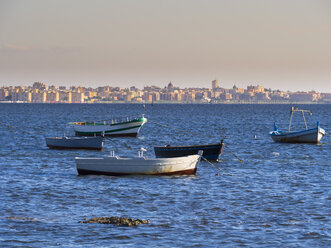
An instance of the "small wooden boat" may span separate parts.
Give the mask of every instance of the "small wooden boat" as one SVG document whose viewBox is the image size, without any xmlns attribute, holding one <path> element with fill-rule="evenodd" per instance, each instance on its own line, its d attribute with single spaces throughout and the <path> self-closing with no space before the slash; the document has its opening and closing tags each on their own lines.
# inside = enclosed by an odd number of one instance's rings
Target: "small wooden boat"
<svg viewBox="0 0 331 248">
<path fill-rule="evenodd" d="M 200 154 L 174 158 L 147 158 L 143 156 L 142 151 L 138 157 L 132 158 L 121 158 L 111 153 L 111 156 L 107 157 L 95 158 L 85 158 L 77 157 L 75 158 L 76 166 L 78 173 L 82 175 L 86 174 L 105 175 L 117 176 L 124 175 L 132 175 L 136 174 L 147 175 L 162 175 L 185 174 L 195 174 L 199 163 L 201 158 L 202 150 Z"/>
<path fill-rule="evenodd" d="M 143 114 L 142 117 L 138 118 L 131 119 L 131 120 L 127 118 L 125 121 L 119 121 L 119 122 L 112 120 L 99 123 L 95 122 L 72 122 L 68 124 L 72 125 L 76 136 L 87 136 L 102 135 L 116 137 L 123 136 L 127 136 L 136 137 L 138 134 L 140 129 L 147 121 Z"/>
<path fill-rule="evenodd" d="M 222 139 L 220 143 L 212 144 L 201 145 L 183 146 L 173 146 L 169 145 L 165 146 L 158 146 L 154 147 L 155 156 L 158 158 L 167 158 L 185 156 L 191 155 L 198 154 L 199 150 L 203 150 L 203 157 L 208 160 L 214 161 L 218 161 L 219 160 L 222 153 L 222 151 L 224 147 L 224 142 Z"/>
<path fill-rule="evenodd" d="M 104 137 L 102 136 L 88 137 L 65 136 L 61 137 L 46 137 L 46 144 L 49 148 L 56 149 L 83 149 L 98 150 L 102 150 L 103 145 L 104 141 L 103 142 Z"/>
<path fill-rule="evenodd" d="M 311 115 L 312 114 L 309 110 L 305 110 L 295 109 L 291 106 L 291 115 L 289 127 L 288 131 L 279 131 L 277 126 L 275 122 L 274 125 L 274 130 L 269 133 L 271 137 L 275 142 L 290 143 L 319 143 L 322 138 L 325 134 L 325 130 L 321 128 L 319 122 L 317 122 L 317 126 L 316 128 L 308 129 L 304 115 L 305 111 Z M 301 131 L 291 131 L 291 127 L 292 117 L 294 112 L 301 112 L 302 114 L 306 129 Z"/>
</svg>

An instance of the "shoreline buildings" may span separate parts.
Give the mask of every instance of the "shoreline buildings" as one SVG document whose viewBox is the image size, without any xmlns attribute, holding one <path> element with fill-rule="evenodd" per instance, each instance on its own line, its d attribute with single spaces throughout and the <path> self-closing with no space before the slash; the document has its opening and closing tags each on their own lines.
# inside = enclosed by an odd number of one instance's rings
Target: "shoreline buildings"
<svg viewBox="0 0 331 248">
<path fill-rule="evenodd" d="M 146 86 L 142 89 L 139 89 L 134 86 L 126 88 L 106 86 L 94 88 L 86 87 L 72 86 L 68 89 L 64 86 L 48 86 L 41 82 L 36 82 L 31 86 L 20 86 L 0 87 L 0 102 L 52 103 L 146 103 L 240 103 L 291 103 L 295 102 L 310 103 L 331 103 L 331 93 L 320 93 L 315 91 L 305 92 L 300 91 L 294 92 L 275 90 L 265 88 L 259 85 L 250 85 L 245 89 L 234 86 L 230 89 L 226 89 L 219 86 L 219 82 L 216 79 L 212 81 L 212 88 L 186 88 L 182 89 L 176 86 L 171 82 L 163 88 L 156 86 Z"/>
</svg>

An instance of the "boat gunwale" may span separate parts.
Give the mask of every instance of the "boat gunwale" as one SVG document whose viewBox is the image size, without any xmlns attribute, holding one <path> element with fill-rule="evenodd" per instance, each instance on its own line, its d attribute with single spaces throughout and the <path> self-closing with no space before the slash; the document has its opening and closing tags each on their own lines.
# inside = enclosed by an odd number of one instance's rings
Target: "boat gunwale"
<svg viewBox="0 0 331 248">
<path fill-rule="evenodd" d="M 121 157 L 117 156 L 111 157 L 75 157 L 75 160 L 100 160 L 98 161 L 105 160 L 112 160 L 125 161 L 138 160 L 151 161 L 160 162 L 164 160 L 185 160 L 185 161 L 190 159 L 190 160 L 194 161 L 196 156 L 201 156 L 197 154 L 193 155 L 191 155 L 179 157 L 165 158 L 158 158 L 140 157 L 131 157 L 133 158 L 127 157 Z M 199 159 L 198 157 L 197 159 Z M 171 162 L 173 161 L 169 161 Z"/>
<path fill-rule="evenodd" d="M 58 140 L 76 140 L 95 139 L 99 139 L 104 137 L 100 136 L 59 136 L 55 137 L 55 136 L 53 137 L 45 137 L 45 139 Z"/>
<path fill-rule="evenodd" d="M 79 149 L 90 150 L 96 150 L 100 151 L 104 148 L 102 147 L 98 148 L 88 147 L 71 147 L 61 146 L 47 145 L 47 147 L 49 147 L 51 149 L 67 150 L 71 150 L 71 149 L 75 150 Z"/>
<path fill-rule="evenodd" d="M 76 149 L 95 150 L 101 150 L 103 149 L 104 141 L 104 137 L 102 136 L 61 136 L 57 137 L 45 137 L 46 145 L 48 147 L 52 149 Z"/>
<path fill-rule="evenodd" d="M 76 122 L 71 125 L 78 126 L 111 126 L 122 125 L 132 123 L 138 122 L 142 122 L 142 125 L 148 121 L 147 118 L 141 117 L 129 121 L 125 121 L 116 123 L 110 123 L 92 122 Z"/>
<path fill-rule="evenodd" d="M 225 144 L 221 142 L 219 143 L 203 145 L 197 145 L 181 146 L 154 146 L 154 149 L 162 149 L 166 150 L 177 149 L 185 149 L 189 148 L 196 149 L 202 148 L 203 149 L 207 148 L 212 149 L 218 148 L 223 146 Z"/>
</svg>

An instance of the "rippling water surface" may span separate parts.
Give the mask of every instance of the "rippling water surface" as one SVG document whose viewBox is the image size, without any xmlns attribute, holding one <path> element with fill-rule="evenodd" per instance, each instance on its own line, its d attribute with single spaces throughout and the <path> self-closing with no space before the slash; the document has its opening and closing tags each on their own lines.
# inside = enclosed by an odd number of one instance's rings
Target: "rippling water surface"
<svg viewBox="0 0 331 248">
<path fill-rule="evenodd" d="M 0 186 L 1 190 L 0 243 L 1 247 L 169 247 L 331 247 L 330 207 L 331 203 L 330 189 L 331 183 L 331 137 L 327 134 L 319 145 L 274 143 L 267 133 L 273 128 L 273 122 L 277 120 L 279 128 L 288 129 L 290 105 L 147 105 L 145 112 L 141 105 L 118 104 L 114 105 L 18 104 L 0 104 Z M 166 144 L 181 145 L 218 142 L 225 134 L 226 146 L 221 163 L 215 164 L 226 173 L 215 175 L 220 172 L 206 162 L 200 163 L 196 176 L 137 176 L 119 177 L 97 176 L 78 176 L 75 167 L 74 156 L 107 156 L 113 149 L 118 156 L 135 157 L 140 147 L 147 148 L 146 156 L 154 156 L 153 146 Z M 69 121 L 101 120 L 139 115 L 144 112 L 150 121 L 142 128 L 138 138 L 107 138 L 103 151 L 65 150 L 51 150 L 46 147 L 44 137 L 62 135 Z M 109 225 L 77 223 L 87 217 L 116 216 L 149 219 L 150 224 L 133 227 L 117 227 Z M 313 116 L 307 117 L 309 126 L 314 126 L 318 119 L 327 132 L 331 132 L 331 105 L 305 105 L 297 107 L 312 110 Z M 305 128 L 299 114 L 293 123 L 300 129 Z M 244 162 L 239 162 L 236 156 Z"/>
</svg>

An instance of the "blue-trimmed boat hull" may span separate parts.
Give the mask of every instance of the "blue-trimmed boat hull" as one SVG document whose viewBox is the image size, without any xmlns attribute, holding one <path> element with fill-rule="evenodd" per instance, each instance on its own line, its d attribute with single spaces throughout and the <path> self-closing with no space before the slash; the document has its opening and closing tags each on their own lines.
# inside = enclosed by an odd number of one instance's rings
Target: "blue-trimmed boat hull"
<svg viewBox="0 0 331 248">
<path fill-rule="evenodd" d="M 271 137 L 275 142 L 290 143 L 315 143 L 315 144 L 319 143 L 322 138 L 325 134 L 325 130 L 319 127 L 302 131 L 285 132 L 276 130 L 269 133 Z"/>
</svg>

